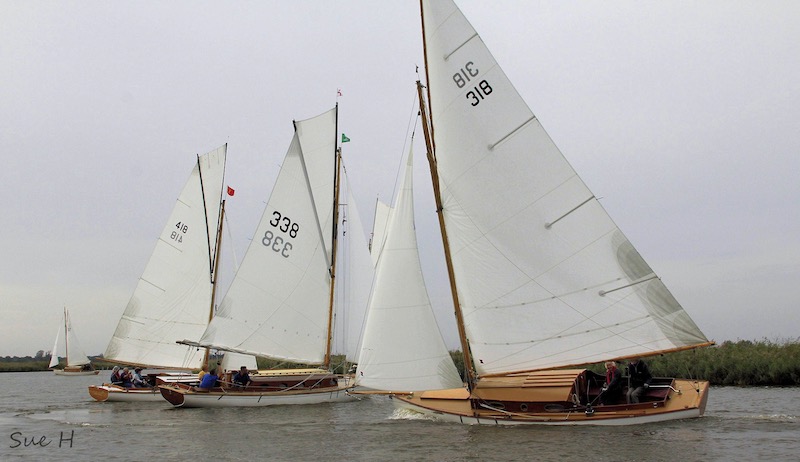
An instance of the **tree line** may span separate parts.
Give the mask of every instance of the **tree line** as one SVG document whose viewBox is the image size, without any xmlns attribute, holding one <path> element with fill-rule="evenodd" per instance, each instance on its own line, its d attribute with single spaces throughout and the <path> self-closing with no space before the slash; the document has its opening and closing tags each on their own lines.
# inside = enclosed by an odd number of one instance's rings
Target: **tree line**
<svg viewBox="0 0 800 462">
<path fill-rule="evenodd" d="M 800 385 L 800 339 L 784 341 L 772 341 L 764 339 L 760 341 L 741 340 L 733 341 L 725 341 L 715 346 L 666 354 L 644 358 L 654 376 L 667 377 L 678 377 L 702 380 L 707 380 L 713 385 L 756 386 L 793 386 Z M 50 356 L 38 352 L 35 356 L 17 357 L 0 357 L 0 372 L 47 371 Z M 258 368 L 268 369 L 303 366 L 258 357 Z M 333 356 L 332 365 L 337 373 L 345 373 L 350 369 L 343 356 Z M 463 375 L 463 357 L 460 351 L 451 351 L 451 356 Z M 108 368 L 114 364 L 103 362 L 101 356 L 91 358 L 96 368 Z M 603 374 L 604 368 L 602 364 L 591 364 L 584 367 Z"/>
</svg>

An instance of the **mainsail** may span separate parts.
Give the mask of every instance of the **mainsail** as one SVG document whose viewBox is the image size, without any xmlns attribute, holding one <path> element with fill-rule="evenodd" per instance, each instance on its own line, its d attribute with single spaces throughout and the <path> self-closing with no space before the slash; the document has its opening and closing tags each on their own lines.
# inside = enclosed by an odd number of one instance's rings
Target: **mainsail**
<svg viewBox="0 0 800 462">
<path fill-rule="evenodd" d="M 197 344 L 207 347 L 309 364 L 323 364 L 328 338 L 328 320 L 330 303 L 331 257 L 333 242 L 333 198 L 336 164 L 336 107 L 316 117 L 295 123 L 295 133 L 254 237 L 231 284 L 216 313 Z"/>
<path fill-rule="evenodd" d="M 435 153 L 445 220 L 465 329 L 477 372 L 482 375 L 537 370 L 677 350 L 707 343 L 706 338 L 620 230 L 554 144 L 465 17 L 451 0 L 422 0 L 428 84 Z"/>
<path fill-rule="evenodd" d="M 390 212 L 386 226 L 377 228 L 386 231 L 372 241 L 380 243 L 380 247 L 373 248 L 373 255 L 378 254 L 376 273 L 358 365 L 356 380 L 359 385 L 372 389 L 410 391 L 460 387 L 462 382 L 445 345 L 435 319 L 422 274 L 415 231 L 412 182 L 413 170 L 413 153 L 409 151 L 405 174 L 395 206 Z"/>
<path fill-rule="evenodd" d="M 53 349 L 51 352 L 51 359 L 48 367 L 53 368 L 59 364 L 58 350 L 60 334 L 63 328 L 65 335 L 65 357 L 66 367 L 73 366 L 82 366 L 90 363 L 90 360 L 82 349 L 72 328 L 68 312 L 66 308 L 64 310 L 64 326 L 58 328 Z"/>
<path fill-rule="evenodd" d="M 214 257 L 216 253 L 227 145 L 197 157 L 197 162 L 174 207 L 104 355 L 108 359 L 118 362 L 156 367 L 181 368 L 200 368 L 205 353 L 193 347 L 176 344 L 175 340 L 184 338 L 197 339 L 202 335 L 208 323 L 212 300 Z"/>
</svg>

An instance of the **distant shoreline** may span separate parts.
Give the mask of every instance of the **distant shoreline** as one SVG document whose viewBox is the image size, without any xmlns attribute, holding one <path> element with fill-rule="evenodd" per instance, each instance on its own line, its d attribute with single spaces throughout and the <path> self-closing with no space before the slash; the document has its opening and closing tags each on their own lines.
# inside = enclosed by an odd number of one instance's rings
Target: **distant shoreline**
<svg viewBox="0 0 800 462">
<path fill-rule="evenodd" d="M 800 339 L 780 342 L 766 340 L 756 341 L 740 340 L 735 342 L 725 341 L 715 346 L 644 358 L 654 375 L 662 377 L 679 377 L 700 380 L 707 380 L 713 385 L 754 386 L 800 386 Z M 50 356 L 24 357 L 7 357 L 0 357 L 0 372 L 37 372 L 48 371 Z M 279 367 L 294 367 L 287 364 L 259 358 L 259 368 L 264 369 Z M 90 358 L 95 368 L 101 370 L 110 369 L 115 365 L 105 361 L 100 357 Z M 451 355 L 459 369 L 463 371 L 463 359 L 460 351 L 452 351 Z M 589 364 L 586 368 L 599 372 L 604 370 L 602 364 Z"/>
</svg>

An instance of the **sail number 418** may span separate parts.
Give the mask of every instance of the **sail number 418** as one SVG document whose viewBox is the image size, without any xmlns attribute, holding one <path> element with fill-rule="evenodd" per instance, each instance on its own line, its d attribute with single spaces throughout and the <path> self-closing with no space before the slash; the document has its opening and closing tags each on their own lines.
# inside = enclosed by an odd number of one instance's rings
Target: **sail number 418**
<svg viewBox="0 0 800 462">
<path fill-rule="evenodd" d="M 293 244 L 280 235 L 276 235 L 272 230 L 267 230 L 264 235 L 261 242 L 266 247 L 286 258 L 290 257 L 290 252 Z M 299 231 L 299 223 L 293 222 L 290 218 L 281 215 L 279 211 L 274 211 L 272 220 L 268 221 L 270 225 L 291 239 L 295 238 Z"/>
<path fill-rule="evenodd" d="M 473 79 L 479 75 L 479 70 L 475 68 L 474 62 L 469 61 L 456 73 L 452 77 L 454 82 L 460 89 L 465 87 L 472 82 Z M 465 96 L 472 106 L 477 106 L 486 97 L 492 93 L 492 87 L 486 80 L 482 80 L 467 92 Z"/>
<path fill-rule="evenodd" d="M 188 231 L 188 225 L 181 222 L 178 222 L 175 226 L 177 229 L 177 231 L 173 230 L 170 235 L 170 239 L 182 244 L 182 238 Z"/>
</svg>

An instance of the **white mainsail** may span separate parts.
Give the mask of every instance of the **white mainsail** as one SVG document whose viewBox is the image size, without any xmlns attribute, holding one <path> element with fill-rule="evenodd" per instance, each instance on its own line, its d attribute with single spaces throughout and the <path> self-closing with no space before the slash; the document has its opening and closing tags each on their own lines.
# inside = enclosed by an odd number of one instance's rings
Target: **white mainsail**
<svg viewBox="0 0 800 462">
<path fill-rule="evenodd" d="M 212 301 L 212 276 L 223 187 L 227 144 L 200 156 L 173 209 L 105 353 L 105 358 L 120 362 L 156 367 L 181 368 L 200 368 L 205 353 L 193 347 L 176 344 L 177 339 L 198 339 L 208 324 Z"/>
<path fill-rule="evenodd" d="M 704 343 L 707 339 L 619 229 L 560 152 L 487 49 L 478 34 L 451 0 L 422 0 L 428 83 L 435 150 L 445 219 L 466 333 L 478 374 L 498 374 L 596 362 L 607 359 L 675 350 Z"/>
<path fill-rule="evenodd" d="M 331 278 L 330 274 L 333 206 L 333 185 L 335 180 L 336 112 L 335 108 L 316 117 L 295 123 L 295 133 L 254 237 L 230 286 L 213 319 L 198 343 L 203 346 L 309 364 L 323 363 L 328 337 L 328 321 Z"/>
<path fill-rule="evenodd" d="M 78 341 L 77 337 L 72 327 L 68 311 L 65 309 L 66 341 L 65 345 L 66 365 L 69 366 L 82 366 L 91 363 L 85 352 Z"/>
<path fill-rule="evenodd" d="M 462 382 L 445 345 L 435 319 L 422 274 L 415 231 L 412 182 L 413 172 L 413 153 L 409 151 L 404 180 L 401 185 L 395 207 L 391 210 L 380 249 L 373 248 L 373 254 L 379 253 L 373 290 L 370 301 L 361 352 L 359 358 L 356 379 L 358 385 L 372 389 L 413 391 L 431 389 L 454 388 L 461 386 Z"/>
</svg>

